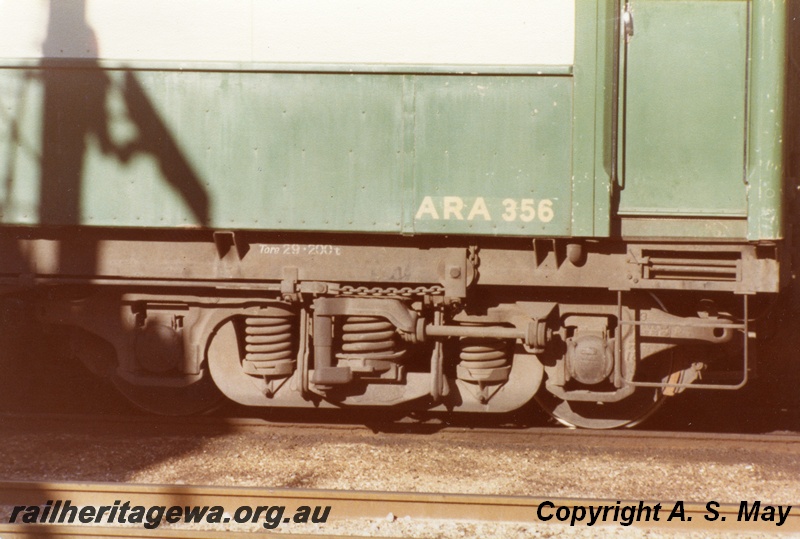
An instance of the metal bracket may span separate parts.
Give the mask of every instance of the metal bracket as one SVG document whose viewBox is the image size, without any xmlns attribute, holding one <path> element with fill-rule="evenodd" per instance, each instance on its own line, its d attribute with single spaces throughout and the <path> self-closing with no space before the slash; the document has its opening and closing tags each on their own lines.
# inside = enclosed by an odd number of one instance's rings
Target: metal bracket
<svg viewBox="0 0 800 539">
<path fill-rule="evenodd" d="M 558 248 L 557 240 L 553 239 L 539 238 L 533 238 L 532 243 L 534 258 L 534 269 L 543 269 L 550 267 L 557 270 L 562 264 L 564 260 L 563 256 L 560 256 Z M 550 261 L 549 256 L 552 251 L 553 261 Z"/>
<path fill-rule="evenodd" d="M 416 333 L 418 316 L 416 312 L 408 308 L 400 300 L 385 298 L 321 298 L 314 301 L 314 314 L 315 320 L 319 317 L 330 317 L 338 315 L 363 316 L 376 316 L 385 318 L 401 331 L 412 335 Z"/>
<path fill-rule="evenodd" d="M 634 19 L 631 6 L 629 2 L 626 2 L 624 9 L 622 13 L 622 25 L 625 42 L 629 44 L 634 34 Z"/>
<path fill-rule="evenodd" d="M 733 336 L 733 330 L 743 328 L 740 324 L 731 323 L 727 320 L 713 317 L 706 318 L 692 317 L 685 318 L 672 315 L 658 310 L 650 312 L 641 312 L 641 321 L 623 321 L 623 325 L 636 325 L 640 327 L 640 336 L 643 340 L 658 341 L 676 341 L 707 342 L 715 344 L 721 344 L 730 341 Z"/>
<path fill-rule="evenodd" d="M 281 294 L 286 301 L 296 301 L 300 298 L 297 292 L 297 285 L 299 277 L 299 271 L 297 267 L 283 267 L 283 276 L 280 287 Z"/>
<path fill-rule="evenodd" d="M 431 360 L 431 397 L 433 402 L 437 403 L 441 402 L 443 396 L 447 395 L 448 389 L 444 375 L 444 363 L 443 344 L 440 340 L 434 343 Z M 443 313 L 437 310 L 434 315 L 434 324 L 438 326 L 443 325 Z"/>
<path fill-rule="evenodd" d="M 573 390 L 567 391 L 562 387 L 548 381 L 545 384 L 547 390 L 557 397 L 564 400 L 568 401 L 591 402 L 595 403 L 602 402 L 618 402 L 634 393 L 634 387 L 626 387 L 613 391 L 603 392 L 587 390 Z"/>
<path fill-rule="evenodd" d="M 236 233 L 232 231 L 220 230 L 213 232 L 213 239 L 220 259 L 225 258 L 231 250 L 231 247 L 235 247 L 235 251 L 239 259 L 242 260 L 249 250 L 249 245 L 243 237 L 241 233 Z"/>
<path fill-rule="evenodd" d="M 315 366 L 312 381 L 320 389 L 327 389 L 333 386 L 347 384 L 353 380 L 353 372 L 351 368 L 334 366 L 333 349 L 333 317 L 338 315 L 377 316 L 385 318 L 401 331 L 410 335 L 415 335 L 417 327 L 417 314 L 406 307 L 398 300 L 391 299 L 355 298 L 320 298 L 314 301 L 313 329 Z"/>
<path fill-rule="evenodd" d="M 468 278 L 467 257 L 460 257 L 457 259 L 449 259 L 443 262 L 442 272 L 442 284 L 445 289 L 445 298 L 456 298 L 460 299 L 466 297 L 466 293 Z"/>
<path fill-rule="evenodd" d="M 743 335 L 743 376 L 741 381 L 735 384 L 706 384 L 632 381 L 632 375 L 622 377 L 620 381 L 629 387 L 653 387 L 657 388 L 737 390 L 745 386 L 749 377 L 749 350 L 748 341 L 750 337 L 749 326 L 749 307 L 748 296 L 744 295 L 743 302 L 744 313 L 742 324 L 709 321 L 705 319 L 697 322 L 674 322 L 670 323 L 622 320 L 622 293 L 618 291 L 618 319 L 615 357 L 618 362 L 622 351 L 621 327 L 626 326 L 659 326 L 670 325 L 679 336 L 687 331 L 710 331 L 711 338 L 694 339 L 697 340 L 715 342 L 727 342 L 731 337 L 733 331 L 741 330 Z"/>
</svg>

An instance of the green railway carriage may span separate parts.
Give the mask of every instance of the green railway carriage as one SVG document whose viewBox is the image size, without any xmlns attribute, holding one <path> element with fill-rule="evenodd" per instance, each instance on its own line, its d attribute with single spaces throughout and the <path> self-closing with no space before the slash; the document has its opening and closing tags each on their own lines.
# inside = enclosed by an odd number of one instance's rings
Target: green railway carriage
<svg viewBox="0 0 800 539">
<path fill-rule="evenodd" d="M 29 290 L 43 321 L 70 327 L 72 351 L 139 405 L 163 413 L 188 413 L 214 406 L 221 395 L 247 405 L 269 407 L 384 406 L 408 410 L 504 412 L 535 398 L 562 423 L 599 429 L 635 424 L 685 388 L 739 388 L 747 381 L 754 310 L 785 287 L 790 264 L 784 242 L 791 177 L 798 171 L 797 133 L 797 3 L 792 0 L 457 0 L 213 1 L 52 0 L 38 3 L 0 1 L 0 158 L 1 284 L 8 293 Z"/>
</svg>

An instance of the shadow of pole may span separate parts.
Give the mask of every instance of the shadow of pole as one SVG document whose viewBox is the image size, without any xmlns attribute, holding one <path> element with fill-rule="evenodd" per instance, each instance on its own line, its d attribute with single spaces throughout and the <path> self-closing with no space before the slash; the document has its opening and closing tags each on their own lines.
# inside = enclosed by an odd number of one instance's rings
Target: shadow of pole
<svg viewBox="0 0 800 539">
<path fill-rule="evenodd" d="M 125 75 L 123 93 L 129 116 L 139 130 L 140 137 L 130 148 L 133 153 L 144 153 L 153 156 L 157 162 L 165 180 L 179 193 L 192 212 L 197 224 L 204 226 L 210 226 L 210 204 L 208 195 L 197 175 L 162 120 L 134 75 L 130 70 Z"/>
<path fill-rule="evenodd" d="M 4 257 L 0 265 L 0 285 L 11 284 L 11 290 L 31 289 L 37 277 L 46 276 L 61 282 L 77 277 L 80 282 L 102 274 L 102 242 L 113 235 L 114 231 L 87 226 L 86 210 L 87 189 L 99 182 L 107 182 L 106 192 L 111 193 L 115 176 L 88 178 L 87 162 L 94 151 L 114 160 L 118 171 L 135 155 L 148 155 L 157 163 L 164 180 L 181 196 L 198 225 L 210 225 L 210 200 L 205 188 L 169 130 L 132 72 L 126 71 L 122 91 L 128 118 L 136 125 L 140 138 L 132 143 L 118 144 L 114 139 L 107 105 L 114 81 L 99 60 L 100 52 L 97 37 L 87 18 L 86 0 L 49 0 L 46 36 L 42 44 L 42 61 L 27 72 L 25 81 L 40 85 L 42 91 L 40 148 L 35 158 L 39 159 L 38 218 L 37 227 L 0 230 L 0 246 L 4 247 Z M 48 366 L 55 354 L 74 354 L 71 335 L 58 344 L 38 338 L 28 329 L 10 338 L 18 349 L 4 353 L 19 372 L 12 382 L 27 389 L 13 394 L 31 404 L 37 395 L 53 389 L 50 377 L 70 366 Z M 33 322 L 33 309 L 48 302 L 28 293 L 16 300 L 12 295 L 8 309 L 0 304 L 0 320 L 12 319 L 21 327 Z M 79 375 L 76 362 L 71 362 L 71 368 L 62 397 L 67 401 L 77 392 L 94 394 L 87 386 L 93 383 L 85 371 Z M 6 184 L 13 187 L 14 183 L 36 185 L 36 173 L 15 166 L 15 153 L 6 166 Z M 136 195 L 127 203 L 144 205 L 152 195 L 147 189 L 147 181 L 135 185 Z M 121 481 L 137 470 L 137 464 L 119 461 L 113 477 Z M 164 449 L 157 458 L 167 460 L 192 449 L 188 446 Z M 117 331 L 126 333 L 118 340 L 133 343 L 133 336 L 120 315 Z M 43 266 L 40 260 L 51 248 L 58 249 L 51 262 Z M 62 412 L 70 409 L 70 402 L 57 403 L 51 408 Z M 101 289 L 82 287 L 80 292 L 93 296 Z M 153 238 L 158 232 L 138 230 L 141 236 Z M 48 528 L 37 528 L 36 536 L 48 536 Z M 44 297 L 55 287 L 33 291 Z M 44 395 L 46 402 L 53 403 L 58 396 Z M 47 490 L 42 488 L 43 501 L 47 499 Z M 16 143 L 9 151 L 20 151 Z M 21 383 L 25 375 L 31 383 Z M 13 202 L 10 189 L 7 202 Z M 0 344 L 6 338 L 0 333 Z M 121 222 L 130 227 L 133 222 Z"/>
</svg>

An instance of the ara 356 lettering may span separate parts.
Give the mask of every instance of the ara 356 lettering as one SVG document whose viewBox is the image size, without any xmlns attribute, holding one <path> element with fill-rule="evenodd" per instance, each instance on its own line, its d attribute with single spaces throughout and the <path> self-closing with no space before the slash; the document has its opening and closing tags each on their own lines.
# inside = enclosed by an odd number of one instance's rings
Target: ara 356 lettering
<svg viewBox="0 0 800 539">
<path fill-rule="evenodd" d="M 486 221 L 501 220 L 507 222 L 521 222 L 526 223 L 538 221 L 544 223 L 550 222 L 554 217 L 553 201 L 549 199 L 536 200 L 531 198 L 486 199 L 482 197 L 467 199 L 457 196 L 449 196 L 439 197 L 425 196 L 420 205 L 415 216 L 415 220 L 461 220 L 472 221 L 481 220 Z"/>
</svg>

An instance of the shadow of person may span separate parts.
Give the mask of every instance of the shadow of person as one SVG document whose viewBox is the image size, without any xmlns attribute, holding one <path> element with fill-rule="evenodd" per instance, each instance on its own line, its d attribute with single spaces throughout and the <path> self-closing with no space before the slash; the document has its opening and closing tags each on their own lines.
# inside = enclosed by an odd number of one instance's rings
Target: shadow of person
<svg viewBox="0 0 800 539">
<path fill-rule="evenodd" d="M 210 220 L 209 198 L 203 185 L 133 72 L 125 68 L 112 68 L 122 72 L 122 84 L 99 59 L 101 54 L 96 33 L 87 20 L 86 0 L 49 0 L 49 16 L 46 37 L 42 45 L 43 59 L 38 69 L 43 91 L 43 113 L 39 218 L 43 233 L 58 242 L 58 266 L 49 270 L 65 282 L 85 283 L 103 276 L 99 251 L 103 242 L 128 237 L 108 228 L 93 226 L 83 202 L 91 195 L 101 194 L 119 209 L 119 227 L 131 227 L 139 223 L 126 219 L 126 215 L 151 214 L 153 195 L 148 177 L 136 176 L 136 169 L 123 167 L 135 156 L 146 156 L 158 166 L 163 180 L 178 193 L 197 224 L 207 226 Z M 138 328 L 132 330 L 129 321 L 118 314 L 120 298 L 116 290 L 85 287 L 64 287 L 72 310 L 66 319 L 73 327 L 69 337 L 75 352 L 91 369 L 110 377 L 128 398 L 141 407 L 171 413 L 183 402 L 196 407 L 219 397 L 208 377 L 201 380 L 204 393 L 198 397 L 198 384 L 165 388 L 158 384 L 130 383 L 115 370 L 122 364 L 129 375 L 142 365 L 131 366 L 119 358 L 135 356 L 134 345 Z M 117 116 L 109 113 L 111 100 L 121 95 L 126 119 L 135 126 L 138 136 L 132 141 L 116 142 L 113 133 Z M 126 209 L 113 200 L 115 183 L 132 180 L 133 190 Z M 82 323 L 78 303 L 86 299 L 87 311 L 109 310 L 101 325 L 89 314 Z M 98 152 L 112 161 L 107 168 L 87 168 L 90 159 L 96 159 Z M 159 232 L 137 227 L 136 235 L 150 239 L 159 238 Z M 50 315 L 54 323 L 62 323 L 55 308 Z M 128 276 L 146 280 L 147 273 Z M 86 192 L 91 187 L 101 193 Z"/>
<path fill-rule="evenodd" d="M 86 164 L 89 152 L 98 150 L 104 155 L 116 158 L 121 166 L 135 156 L 145 154 L 155 160 L 165 181 L 180 195 L 192 214 L 195 224 L 207 227 L 210 223 L 210 205 L 208 193 L 132 71 L 125 71 L 121 90 L 128 119 L 137 127 L 138 137 L 134 142 L 116 143 L 111 134 L 111 119 L 107 111 L 107 98 L 115 83 L 98 60 L 100 53 L 97 38 L 87 19 L 86 0 L 50 0 L 47 33 L 44 41 L 40 75 L 43 91 L 43 116 L 39 218 L 41 224 L 62 227 L 89 224 L 84 221 L 82 202 L 85 198 Z M 96 274 L 98 232 L 89 228 L 71 228 L 70 234 L 59 234 L 61 241 L 58 271 L 72 275 L 91 276 Z M 141 191 L 129 202 L 133 205 L 147 205 L 152 193 Z M 119 222 L 123 227 L 132 223 Z"/>
<path fill-rule="evenodd" d="M 165 180 L 181 195 L 199 225 L 206 226 L 210 223 L 209 197 L 202 183 L 132 72 L 125 71 L 123 94 L 129 118 L 136 126 L 140 135 L 134 143 L 115 144 L 110 134 L 106 105 L 106 97 L 113 84 L 97 60 L 99 50 L 95 33 L 86 20 L 85 0 L 51 0 L 47 36 L 43 44 L 42 77 L 44 92 L 44 116 L 41 173 L 40 220 L 41 224 L 64 225 L 81 225 L 81 189 L 89 138 L 94 137 L 101 152 L 115 157 L 124 164 L 135 154 L 146 153 L 156 160 Z M 66 67 L 62 60 L 65 55 L 80 55 L 79 63 Z"/>
<path fill-rule="evenodd" d="M 81 184 L 89 136 L 94 136 L 102 153 L 115 155 L 124 162 L 129 158 L 129 150 L 114 145 L 109 132 L 106 111 L 106 95 L 112 83 L 97 63 L 98 47 L 94 32 L 86 22 L 85 0 L 50 0 L 47 34 L 43 46 L 41 78 L 44 91 L 39 223 L 47 225 L 78 225 L 81 220 Z M 80 57 L 79 67 L 65 67 L 62 58 Z"/>
</svg>

